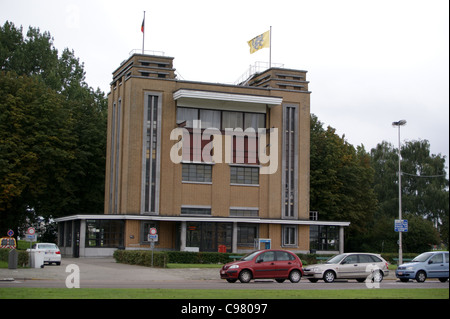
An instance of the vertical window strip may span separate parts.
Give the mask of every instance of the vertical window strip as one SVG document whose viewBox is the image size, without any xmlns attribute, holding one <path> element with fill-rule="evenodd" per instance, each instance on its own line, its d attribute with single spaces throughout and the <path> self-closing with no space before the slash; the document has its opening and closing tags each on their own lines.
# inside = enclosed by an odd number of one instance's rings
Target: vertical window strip
<svg viewBox="0 0 450 319">
<path fill-rule="evenodd" d="M 284 180 L 283 183 L 284 187 L 283 198 L 284 196 L 283 213 L 283 218 L 296 218 L 297 214 L 296 210 L 297 204 L 297 181 L 296 177 L 298 173 L 295 152 L 297 146 L 296 135 L 298 130 L 297 126 L 298 124 L 296 110 L 296 106 L 285 106 L 283 114 L 284 116 L 283 121 L 284 141 L 283 145 L 284 149 L 283 154 L 283 164 L 284 172 L 283 176 Z"/>
<path fill-rule="evenodd" d="M 117 119 L 116 128 L 116 139 L 115 144 L 116 142 L 115 151 L 115 165 L 114 192 L 114 205 L 113 214 L 118 214 L 119 204 L 118 206 L 119 196 L 119 177 L 120 169 L 119 171 L 120 163 L 120 146 L 121 124 L 121 99 L 119 99 L 118 103 L 116 121 Z"/>
<path fill-rule="evenodd" d="M 109 198 L 108 213 L 112 215 L 113 208 L 114 180 L 114 170 L 115 148 L 115 128 L 116 108 L 116 104 L 114 101 L 113 105 L 111 123 L 111 129 L 110 150 L 110 169 L 109 194 Z"/>
<path fill-rule="evenodd" d="M 159 168 L 158 170 L 159 160 L 160 128 L 158 124 L 160 121 L 160 97 L 156 95 L 147 95 L 146 99 L 145 116 L 144 122 L 145 138 L 144 144 L 145 148 L 144 153 L 144 162 L 145 168 L 143 171 L 143 213 L 157 213 L 158 208 L 159 184 Z"/>
</svg>

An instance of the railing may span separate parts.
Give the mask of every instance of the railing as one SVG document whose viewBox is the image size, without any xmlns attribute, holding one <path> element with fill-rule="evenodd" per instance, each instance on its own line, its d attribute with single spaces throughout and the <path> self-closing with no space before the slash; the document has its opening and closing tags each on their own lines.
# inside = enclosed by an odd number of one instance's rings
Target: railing
<svg viewBox="0 0 450 319">
<path fill-rule="evenodd" d="M 142 49 L 132 49 L 129 54 L 130 56 L 134 54 L 143 54 L 148 55 L 161 56 L 165 56 L 165 52 L 163 51 L 145 50 L 142 53 Z"/>
<path fill-rule="evenodd" d="M 254 65 L 250 65 L 248 70 L 237 79 L 234 83 L 236 85 L 245 85 L 246 81 L 253 75 L 257 73 L 260 73 L 272 67 L 283 68 L 284 68 L 284 64 L 278 63 L 272 63 L 270 66 L 268 62 L 257 61 Z"/>
</svg>

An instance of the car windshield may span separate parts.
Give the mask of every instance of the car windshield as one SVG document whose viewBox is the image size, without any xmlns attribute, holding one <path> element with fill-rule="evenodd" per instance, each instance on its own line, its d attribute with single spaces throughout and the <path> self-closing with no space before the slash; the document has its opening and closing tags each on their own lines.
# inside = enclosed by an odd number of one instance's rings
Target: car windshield
<svg viewBox="0 0 450 319">
<path fill-rule="evenodd" d="M 424 253 L 416 257 L 411 261 L 415 262 L 422 262 L 426 261 L 429 257 L 433 255 L 433 253 L 427 252 L 429 253 Z"/>
<path fill-rule="evenodd" d="M 244 261 L 247 261 L 252 260 L 259 252 L 260 254 L 260 251 L 257 251 L 253 252 L 245 256 L 240 260 Z"/>
<path fill-rule="evenodd" d="M 325 262 L 327 264 L 336 264 L 340 262 L 346 255 L 344 254 L 339 254 L 341 255 L 337 255 L 332 257 Z"/>
</svg>

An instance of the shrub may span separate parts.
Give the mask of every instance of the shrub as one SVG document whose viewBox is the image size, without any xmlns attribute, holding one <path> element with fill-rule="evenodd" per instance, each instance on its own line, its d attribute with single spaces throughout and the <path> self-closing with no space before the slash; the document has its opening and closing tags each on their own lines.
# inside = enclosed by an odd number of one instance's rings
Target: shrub
<svg viewBox="0 0 450 319">
<path fill-rule="evenodd" d="M 29 254 L 27 251 L 23 250 L 17 250 L 18 254 L 18 266 L 20 266 L 24 267 L 28 265 L 29 261 Z M 0 249 L 0 260 L 8 263 L 9 259 L 9 255 L 10 249 Z"/>
<path fill-rule="evenodd" d="M 115 258 L 116 262 L 129 264 L 136 265 L 148 266 L 152 266 L 152 251 L 144 250 L 115 250 L 113 257 Z M 158 267 L 165 268 L 167 264 L 167 256 L 166 252 L 153 252 L 153 266 Z"/>
<path fill-rule="evenodd" d="M 169 251 L 161 252 L 154 252 L 153 261 L 153 265 L 156 267 L 166 267 L 167 263 L 192 264 L 224 264 L 233 260 L 229 256 L 236 256 L 236 254 L 227 253 L 205 252 L 191 252 Z M 151 266 L 151 256 L 152 252 L 148 250 L 116 250 L 113 256 L 117 262 L 145 266 Z"/>
</svg>

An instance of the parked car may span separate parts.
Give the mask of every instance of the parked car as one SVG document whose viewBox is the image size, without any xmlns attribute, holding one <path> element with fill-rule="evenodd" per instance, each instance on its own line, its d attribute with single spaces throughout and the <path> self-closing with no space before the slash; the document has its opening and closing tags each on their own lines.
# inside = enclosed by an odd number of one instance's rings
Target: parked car
<svg viewBox="0 0 450 319">
<path fill-rule="evenodd" d="M 402 282 L 406 282 L 413 278 L 418 282 L 424 282 L 428 278 L 438 278 L 442 282 L 446 282 L 449 277 L 449 252 L 437 251 L 432 252 L 426 252 L 416 257 L 410 262 L 400 265 L 396 271 L 396 277 L 400 279 Z"/>
<path fill-rule="evenodd" d="M 344 253 L 332 257 L 322 264 L 308 265 L 304 270 L 304 278 L 307 278 L 311 282 L 316 282 L 319 280 L 323 280 L 328 283 L 332 282 L 336 279 L 355 279 L 359 282 L 363 282 L 369 279 L 375 282 L 381 282 L 384 276 L 389 275 L 388 264 L 379 254 L 365 253 Z"/>
<path fill-rule="evenodd" d="M 259 250 L 245 256 L 241 259 L 237 261 L 225 264 L 220 271 L 220 275 L 222 279 L 225 279 L 232 284 L 238 280 L 243 283 L 247 283 L 254 279 L 274 279 L 278 282 L 281 283 L 288 279 L 293 283 L 299 282 L 303 274 L 302 262 L 299 257 L 290 251 L 280 250 Z"/>
<path fill-rule="evenodd" d="M 56 244 L 52 243 L 35 243 L 37 244 L 33 244 L 32 249 L 44 251 L 44 263 L 46 263 L 50 264 L 55 263 L 56 265 L 60 265 L 61 263 L 61 254 L 60 250 Z"/>
</svg>

